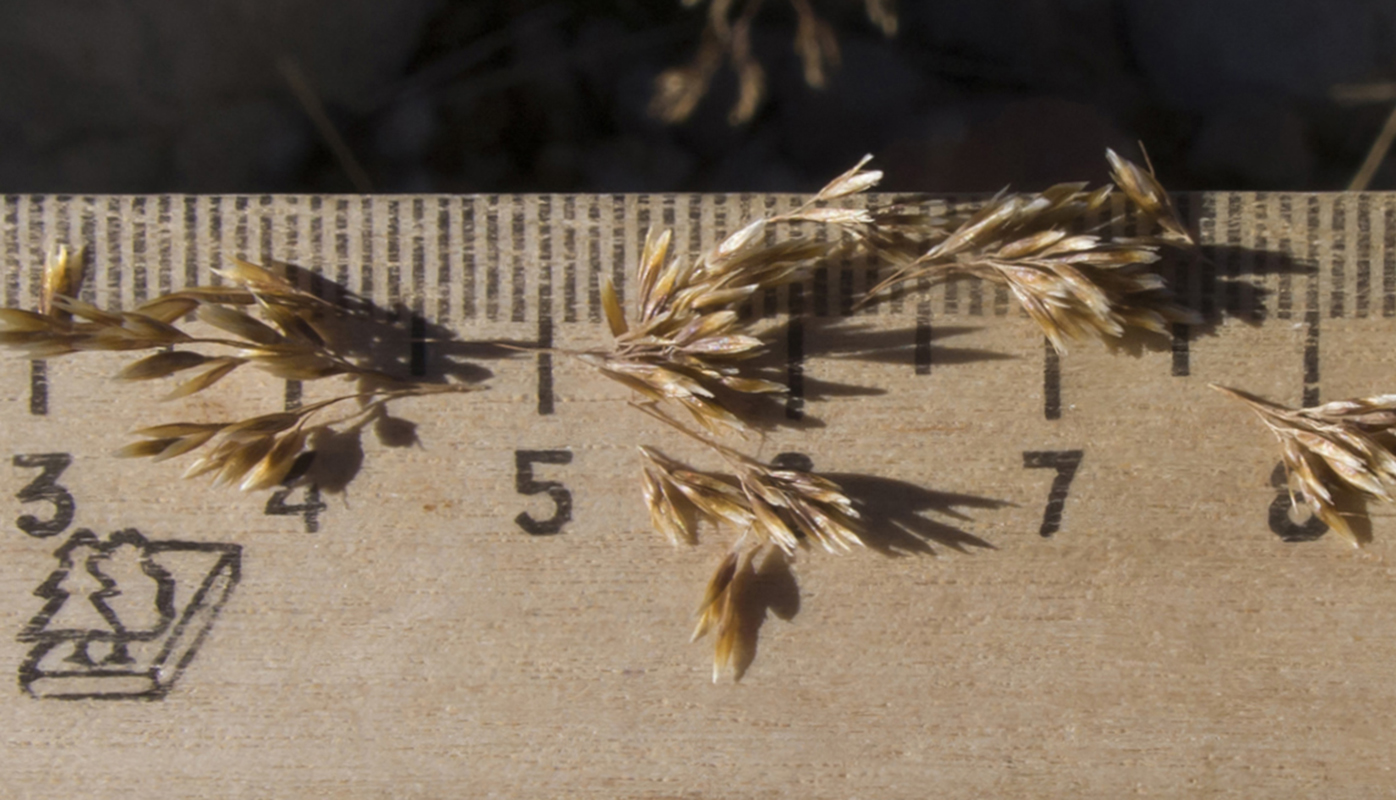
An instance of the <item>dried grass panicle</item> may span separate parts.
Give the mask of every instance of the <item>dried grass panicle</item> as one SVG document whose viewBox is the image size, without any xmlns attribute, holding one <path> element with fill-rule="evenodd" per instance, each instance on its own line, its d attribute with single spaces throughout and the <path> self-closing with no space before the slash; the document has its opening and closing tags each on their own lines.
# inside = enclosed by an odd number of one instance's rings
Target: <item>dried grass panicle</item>
<svg viewBox="0 0 1396 800">
<path fill-rule="evenodd" d="M 801 61 L 805 83 L 812 88 L 821 89 L 827 85 L 826 69 L 840 67 L 841 55 L 836 34 L 832 26 L 816 14 L 808 0 L 791 0 L 791 4 L 797 13 L 797 25 L 793 48 Z"/>
<path fill-rule="evenodd" d="M 1241 402 L 1255 412 L 1281 443 L 1284 464 L 1288 472 L 1291 501 L 1297 506 L 1300 494 L 1316 516 L 1347 541 L 1357 547 L 1364 543 L 1338 508 L 1338 492 L 1351 491 L 1362 497 L 1396 503 L 1396 455 L 1392 454 L 1396 439 L 1396 394 L 1336 401 L 1309 408 L 1291 409 L 1240 390 L 1211 384 L 1212 388 Z"/>
<path fill-rule="evenodd" d="M 294 410 L 264 414 L 233 422 L 199 423 L 181 422 L 156 425 L 133 431 L 140 439 L 116 450 L 118 457 L 144 457 L 160 462 L 199 450 L 199 456 L 185 469 L 184 478 L 213 474 L 215 486 L 236 484 L 243 492 L 270 488 L 283 482 L 307 449 L 313 433 L 353 419 L 362 419 L 380 412 L 391 401 L 401 398 L 468 390 L 455 384 L 411 386 L 391 391 L 370 391 L 334 397 L 302 406 Z M 323 411 L 338 404 L 357 401 L 355 410 L 340 420 L 311 422 Z"/>
<path fill-rule="evenodd" d="M 955 226 L 941 218 L 906 218 L 903 208 L 872 210 L 873 221 L 863 239 L 866 248 L 895 267 L 893 273 L 867 294 L 869 299 L 896 284 L 922 278 L 937 282 L 972 276 L 1008 287 L 1058 351 L 1065 352 L 1067 339 L 1121 337 L 1132 327 L 1164 334 L 1172 322 L 1199 323 L 1197 314 L 1174 303 L 1163 279 L 1150 268 L 1159 258 L 1157 242 L 1138 239 L 1114 239 L 1098 232 L 1117 220 L 1107 217 L 1111 187 L 1088 189 L 1085 183 L 1059 184 L 1037 194 L 1000 194 Z"/>
<path fill-rule="evenodd" d="M 205 346 L 234 351 L 229 355 L 211 356 L 198 352 L 177 350 L 158 353 L 127 366 L 118 376 L 125 380 L 148 380 L 199 370 L 197 374 L 177 387 L 170 397 L 180 397 L 206 389 L 243 364 L 252 364 L 285 379 L 312 380 L 337 375 L 369 376 L 391 382 L 393 378 L 340 357 L 327 344 L 321 329 L 337 310 L 264 267 L 234 259 L 234 267 L 222 273 L 238 287 L 191 287 L 154 298 L 131 311 L 106 311 L 60 291 L 45 295 L 48 314 L 15 309 L 0 309 L 0 342 L 34 357 L 51 357 L 82 351 L 117 351 Z M 175 323 L 191 312 L 203 323 L 229 336 L 212 336 L 187 332 Z M 45 280 L 45 286 L 73 288 L 57 277 Z M 263 322 L 246 312 L 255 307 L 269 322 Z M 64 272 L 58 267 L 45 274 Z"/>
<path fill-rule="evenodd" d="M 763 342 L 753 332 L 751 322 L 740 318 L 737 308 L 758 291 L 770 289 L 805 278 L 812 263 L 838 244 L 795 239 L 767 244 L 765 234 L 773 225 L 811 221 L 855 230 L 871 221 L 864 209 L 826 205 L 866 191 L 880 180 L 881 172 L 864 170 L 868 157 L 832 181 L 811 200 L 792 212 L 754 220 L 693 261 L 671 253 L 672 231 L 649 231 L 637 270 L 638 313 L 633 321 L 627 316 L 610 281 L 602 287 L 603 308 L 615 342 L 610 350 L 585 352 L 581 357 L 610 377 L 636 390 L 649 400 L 677 402 L 702 426 L 713 433 L 726 429 L 745 430 L 746 424 L 721 400 L 720 392 L 769 393 L 785 391 L 780 384 L 743 374 L 742 365 L 762 352 Z"/>
<path fill-rule="evenodd" d="M 710 0 L 707 19 L 697 53 L 689 64 L 664 71 L 656 79 L 650 106 L 651 114 L 669 123 L 681 122 L 691 116 L 724 62 L 728 63 L 737 77 L 738 96 L 728 115 L 730 124 L 742 124 L 754 116 L 764 96 L 766 84 L 765 72 L 751 51 L 752 24 L 765 0 L 742 0 L 738 11 L 736 0 Z M 809 0 L 789 0 L 797 18 L 794 49 L 801 61 L 806 84 L 819 89 L 826 85 L 828 69 L 837 67 L 840 61 L 839 45 L 833 27 L 816 13 Z M 894 0 L 864 0 L 865 11 L 870 21 L 889 37 L 896 34 L 898 23 Z M 681 0 L 685 6 L 696 6 L 702 0 Z"/>
<path fill-rule="evenodd" d="M 190 478 L 208 474 L 214 474 L 214 486 L 238 484 L 243 491 L 271 488 L 285 479 L 305 447 L 310 432 L 306 423 L 320 410 L 340 400 L 334 399 L 305 406 L 296 410 L 262 415 L 231 423 L 169 423 L 144 428 L 134 432 L 140 438 L 115 452 L 118 457 L 148 457 L 155 461 L 162 461 L 198 450 L 202 453 L 186 469 L 183 477 Z"/>
<path fill-rule="evenodd" d="M 675 543 L 695 544 L 700 523 L 719 526 L 725 522 L 740 533 L 709 582 L 700 606 L 692 641 L 714 631 L 713 682 L 727 670 L 740 679 L 739 650 L 747 620 L 742 616 L 750 610 L 741 596 L 745 585 L 750 579 L 757 554 L 775 549 L 789 557 L 802 544 L 816 544 L 831 552 L 842 552 L 864 544 L 856 507 L 835 483 L 804 470 L 769 467 L 688 430 L 679 428 L 718 452 L 732 468 L 731 474 L 697 470 L 646 446 L 639 447 L 646 461 L 643 472 L 644 495 L 653 526 Z M 650 408 L 649 412 L 675 426 L 674 422 Z"/>
<path fill-rule="evenodd" d="M 764 93 L 765 81 L 764 71 L 752 55 L 750 43 L 752 21 L 764 0 L 745 0 L 739 16 L 735 20 L 731 17 L 733 0 L 712 0 L 697 53 L 689 64 L 666 70 L 656 77 L 650 105 L 650 114 L 666 122 L 675 123 L 688 119 L 708 90 L 712 80 L 725 61 L 729 62 L 738 79 L 738 99 L 729 113 L 729 120 L 734 124 L 746 121 L 753 115 Z M 684 5 L 696 5 L 699 0 L 685 0 Z"/>
<path fill-rule="evenodd" d="M 310 381 L 341 375 L 358 380 L 360 390 L 299 408 L 227 423 L 174 423 L 137 430 L 142 439 L 119 450 L 118 455 L 163 460 L 203 449 L 185 476 L 215 473 L 215 484 L 239 484 L 243 490 L 266 489 L 282 481 L 305 449 L 312 426 L 306 424 L 319 410 L 353 399 L 361 407 L 352 417 L 373 413 L 390 400 L 429 393 L 467 391 L 469 387 L 456 384 L 422 384 L 402 380 L 339 355 L 329 342 L 329 323 L 351 311 L 336 307 L 297 287 L 275 270 L 237 259 L 222 273 L 233 285 L 225 287 L 190 287 L 158 297 L 130 311 L 106 311 L 74 297 L 81 279 L 80 260 L 61 249 L 46 262 L 41 303 L 43 314 L 20 309 L 0 309 L 0 342 L 38 359 L 85 351 L 158 350 L 123 367 L 116 378 L 136 382 L 182 376 L 165 399 L 183 397 L 207 390 L 248 363 L 282 379 Z M 222 335 L 185 331 L 177 322 L 192 313 L 197 320 Z"/>
<path fill-rule="evenodd" d="M 709 583 L 693 639 L 715 630 L 714 681 L 727 669 L 739 678 L 739 650 L 745 625 L 741 594 L 756 552 L 774 547 L 789 555 L 804 541 L 837 553 L 863 544 L 857 509 L 837 485 L 808 471 L 767 466 L 678 423 L 658 407 L 665 402 L 680 405 L 709 433 L 746 430 L 746 425 L 724 402 L 721 392 L 759 393 L 784 391 L 781 385 L 742 373 L 744 364 L 762 350 L 763 342 L 736 309 L 756 292 L 804 279 L 815 260 L 829 255 L 842 244 L 794 239 L 767 245 L 766 232 L 777 224 L 803 222 L 826 224 L 860 235 L 875 221 L 866 209 L 839 203 L 876 185 L 882 173 L 866 169 L 867 156 L 794 211 L 750 222 L 694 261 L 670 255 L 672 232 L 650 231 L 637 270 L 637 313 L 629 318 L 610 282 L 602 290 L 603 307 L 615 341 L 612 349 L 579 354 L 601 372 L 636 390 L 648 401 L 637 407 L 719 453 L 732 471 L 725 473 L 700 471 L 643 445 L 642 489 L 653 527 L 674 543 L 696 543 L 699 524 L 730 525 L 741 534 Z"/>
<path fill-rule="evenodd" d="M 899 25 L 899 21 L 896 8 L 895 0 L 865 0 L 865 11 L 870 21 L 874 24 L 889 38 L 896 35 Z"/>
<path fill-rule="evenodd" d="M 856 508 L 837 484 L 807 471 L 773 468 L 729 450 L 723 453 L 734 473 L 703 472 L 671 459 L 648 446 L 640 447 L 648 462 L 644 474 L 647 504 L 654 526 L 675 542 L 695 542 L 698 522 L 727 523 L 754 536 L 757 541 L 774 545 L 792 555 L 802 541 L 811 542 L 830 552 L 845 552 L 864 544 Z"/>
<path fill-rule="evenodd" d="M 864 546 L 857 508 L 837 484 L 806 470 L 769 466 L 683 427 L 652 407 L 644 406 L 645 411 L 707 446 L 723 458 L 733 472 L 725 473 L 700 471 L 644 445 L 639 448 L 646 461 L 643 477 L 646 501 L 654 526 L 675 543 L 695 543 L 698 523 L 729 524 L 760 543 L 773 545 L 792 555 L 804 540 L 833 553 L 847 552 L 856 546 Z"/>
<path fill-rule="evenodd" d="M 132 311 L 106 311 L 70 296 L 56 294 L 48 299 L 53 313 L 45 315 L 18 309 L 0 309 L 0 343 L 22 350 L 32 357 L 48 357 L 83 351 L 163 350 L 124 368 L 117 376 L 124 380 L 147 380 L 191 373 L 168 397 L 182 397 L 208 388 L 239 367 L 248 363 L 284 379 L 315 380 L 341 374 L 397 389 L 409 383 L 337 353 L 329 331 L 358 311 L 336 307 L 294 285 L 279 273 L 235 258 L 231 269 L 218 271 L 236 285 L 224 287 L 189 287 L 149 300 Z M 179 320 L 191 314 L 215 333 L 191 332 L 180 327 Z M 199 350 L 165 350 L 172 347 L 195 347 Z M 222 349 L 221 355 L 206 352 Z"/>
</svg>

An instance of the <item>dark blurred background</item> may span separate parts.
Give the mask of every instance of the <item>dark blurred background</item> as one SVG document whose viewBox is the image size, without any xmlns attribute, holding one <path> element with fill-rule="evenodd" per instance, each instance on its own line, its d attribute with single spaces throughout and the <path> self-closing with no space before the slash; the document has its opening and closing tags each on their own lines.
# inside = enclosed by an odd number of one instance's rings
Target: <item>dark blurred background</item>
<svg viewBox="0 0 1396 800">
<path fill-rule="evenodd" d="M 1396 101 L 1396 3 L 1381 0 L 899 0 L 899 31 L 890 39 L 868 19 L 862 0 L 808 0 L 837 36 L 842 62 L 822 90 L 809 88 L 794 48 L 798 2 L 766 0 L 751 26 L 753 53 L 766 72 L 765 98 L 748 123 L 728 124 L 738 80 L 725 68 L 687 121 L 665 125 L 648 112 L 656 76 L 695 57 L 708 7 L 662 0 L 7 0 L 0 7 L 0 179 L 2 192 L 557 192 L 811 190 L 871 151 L 894 189 L 949 192 L 1039 188 L 1059 180 L 1105 180 L 1104 145 L 1136 157 L 1142 139 L 1169 189 L 1343 189 L 1354 178 Z M 1384 166 L 1370 180 L 1373 189 L 1396 189 L 1396 167 Z"/>
</svg>

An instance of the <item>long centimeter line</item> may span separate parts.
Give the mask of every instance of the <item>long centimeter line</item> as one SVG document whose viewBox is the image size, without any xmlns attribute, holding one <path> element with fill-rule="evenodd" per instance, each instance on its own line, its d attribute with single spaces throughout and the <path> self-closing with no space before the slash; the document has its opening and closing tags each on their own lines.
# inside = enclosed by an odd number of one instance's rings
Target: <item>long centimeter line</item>
<svg viewBox="0 0 1396 800">
<path fill-rule="evenodd" d="M 58 244 L 86 247 L 89 274 L 82 299 L 108 308 L 127 307 L 187 285 L 216 285 L 227 257 L 294 263 L 384 307 L 411 313 L 415 338 L 423 338 L 427 322 L 462 330 L 523 323 L 547 346 L 556 324 L 601 323 L 600 287 L 610 278 L 621 297 L 650 227 L 674 228 L 677 249 L 697 254 L 754 217 L 793 209 L 806 198 L 796 195 L 477 195 L 473 196 L 215 195 L 96 196 L 8 195 L 0 203 L 0 237 L 6 306 L 32 305 L 37 300 L 45 255 Z M 1255 320 L 1300 320 L 1305 327 L 1304 400 L 1317 402 L 1319 326 L 1322 318 L 1396 317 L 1396 194 L 1198 193 L 1177 196 L 1180 211 L 1203 248 L 1162 268 L 1181 301 L 1212 321 L 1224 314 Z M 973 281 L 894 291 L 889 301 L 854 311 L 855 293 L 876 281 L 876 271 L 846 262 L 817 269 L 808 284 L 796 284 L 758 300 L 756 312 L 819 316 L 912 315 L 915 321 L 914 368 L 929 375 L 933 318 L 940 316 L 1003 316 L 1013 308 L 1005 289 Z M 790 386 L 789 416 L 800 416 L 803 326 L 791 324 L 786 343 Z M 1054 352 L 1044 354 L 1044 415 L 1060 417 L 1060 373 Z M 1174 326 L 1172 375 L 1189 375 L 1189 330 Z M 550 357 L 539 354 L 539 414 L 553 412 Z M 31 412 L 44 413 L 47 404 L 43 362 L 35 362 Z M 970 201 L 975 198 L 930 198 L 931 208 Z M 422 345 L 413 346 L 413 367 L 423 363 Z"/>
</svg>

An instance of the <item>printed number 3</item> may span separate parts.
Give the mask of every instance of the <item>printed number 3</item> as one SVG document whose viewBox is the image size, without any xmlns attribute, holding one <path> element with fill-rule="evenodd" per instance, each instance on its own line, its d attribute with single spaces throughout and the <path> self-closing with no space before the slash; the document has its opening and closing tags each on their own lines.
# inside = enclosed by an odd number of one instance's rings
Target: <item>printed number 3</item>
<svg viewBox="0 0 1396 800">
<path fill-rule="evenodd" d="M 38 538 L 52 537 L 64 531 L 73 521 L 76 509 L 74 497 L 67 489 L 56 482 L 72 462 L 72 456 L 66 453 L 16 454 L 12 462 L 15 466 L 40 469 L 41 473 L 15 495 L 22 503 L 45 502 L 53 505 L 53 517 L 45 520 L 30 514 L 21 515 L 16 521 L 16 526 L 28 535 Z"/>
<path fill-rule="evenodd" d="M 537 520 L 527 512 L 522 512 L 514 519 L 520 528 L 530 535 L 558 534 L 564 525 L 571 520 L 572 508 L 572 494 L 560 481 L 535 480 L 533 469 L 534 463 L 549 464 L 569 464 L 572 460 L 572 452 L 564 450 L 520 450 L 515 452 L 516 472 L 516 490 L 522 495 L 548 494 L 555 506 L 555 513 L 547 519 Z"/>
</svg>

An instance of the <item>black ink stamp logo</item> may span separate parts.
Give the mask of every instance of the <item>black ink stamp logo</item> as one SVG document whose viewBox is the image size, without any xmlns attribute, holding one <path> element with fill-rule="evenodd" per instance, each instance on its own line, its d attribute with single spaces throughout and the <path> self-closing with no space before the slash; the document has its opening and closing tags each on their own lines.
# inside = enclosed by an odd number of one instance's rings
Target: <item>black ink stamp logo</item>
<svg viewBox="0 0 1396 800">
<path fill-rule="evenodd" d="M 34 592 L 45 604 L 19 635 L 19 641 L 34 644 L 19 671 L 20 687 L 34 697 L 64 699 L 163 699 L 193 659 L 240 577 L 241 546 L 234 544 L 147 540 L 137 529 L 121 530 L 102 542 L 91 530 L 79 529 L 54 553 L 59 565 Z"/>
</svg>

